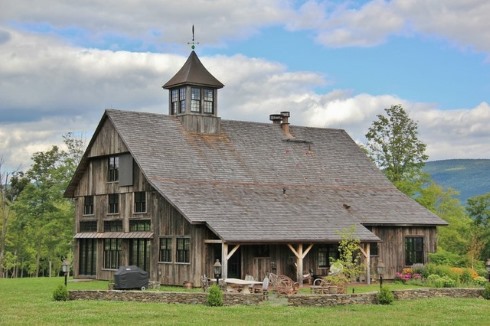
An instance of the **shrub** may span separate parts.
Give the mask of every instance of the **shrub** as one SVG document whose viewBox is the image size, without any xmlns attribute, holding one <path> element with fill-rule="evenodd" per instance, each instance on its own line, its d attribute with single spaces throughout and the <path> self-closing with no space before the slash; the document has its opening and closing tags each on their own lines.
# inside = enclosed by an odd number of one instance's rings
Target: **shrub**
<svg viewBox="0 0 490 326">
<path fill-rule="evenodd" d="M 483 297 L 488 300 L 490 300 L 490 282 L 486 284 L 483 292 Z"/>
<path fill-rule="evenodd" d="M 448 288 L 452 287 L 456 287 L 457 283 L 455 280 L 448 276 L 445 276 L 440 279 L 443 281 L 443 287 Z"/>
<path fill-rule="evenodd" d="M 478 277 L 474 278 L 473 282 L 477 285 L 481 286 L 485 286 L 487 284 L 487 280 L 486 278 L 481 276 L 476 276 Z"/>
<path fill-rule="evenodd" d="M 473 277 L 471 272 L 470 269 L 466 268 L 467 269 L 463 269 L 462 274 L 461 272 L 460 279 L 461 283 L 465 284 L 469 284 L 472 283 Z"/>
<path fill-rule="evenodd" d="M 424 276 L 426 269 L 424 265 L 420 263 L 415 263 L 417 264 L 413 264 L 412 267 L 413 274 L 421 274 L 419 275 Z"/>
<path fill-rule="evenodd" d="M 392 304 L 394 300 L 394 296 L 392 292 L 386 287 L 382 287 L 377 295 L 377 303 L 380 304 L 385 305 Z"/>
<path fill-rule="evenodd" d="M 209 292 L 207 300 L 208 305 L 211 306 L 223 306 L 223 294 L 221 290 L 218 285 L 214 284 L 209 288 Z"/>
<path fill-rule="evenodd" d="M 68 300 L 68 292 L 67 287 L 63 285 L 60 285 L 54 290 L 53 295 L 53 299 L 56 301 L 64 301 Z"/>
</svg>

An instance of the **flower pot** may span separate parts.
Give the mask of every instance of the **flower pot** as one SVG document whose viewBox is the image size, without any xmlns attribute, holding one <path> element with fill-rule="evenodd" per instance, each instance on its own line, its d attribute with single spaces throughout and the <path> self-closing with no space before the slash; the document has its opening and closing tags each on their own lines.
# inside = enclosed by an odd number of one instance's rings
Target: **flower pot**
<svg viewBox="0 0 490 326">
<path fill-rule="evenodd" d="M 188 281 L 185 281 L 183 284 L 184 288 L 189 289 L 191 289 L 193 287 L 193 283 Z"/>
</svg>

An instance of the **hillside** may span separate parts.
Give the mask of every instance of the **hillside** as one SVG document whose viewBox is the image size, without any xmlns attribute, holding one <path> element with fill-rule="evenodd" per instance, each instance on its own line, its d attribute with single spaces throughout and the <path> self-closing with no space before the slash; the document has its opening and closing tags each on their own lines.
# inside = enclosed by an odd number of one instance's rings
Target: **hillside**
<svg viewBox="0 0 490 326">
<path fill-rule="evenodd" d="M 485 194 L 490 192 L 490 159 L 452 159 L 450 160 L 432 161 L 426 163 L 424 171 L 430 174 L 435 182 L 445 188 L 450 187 L 460 192 L 459 198 L 462 204 L 466 204 L 467 199 L 474 196 Z"/>
</svg>

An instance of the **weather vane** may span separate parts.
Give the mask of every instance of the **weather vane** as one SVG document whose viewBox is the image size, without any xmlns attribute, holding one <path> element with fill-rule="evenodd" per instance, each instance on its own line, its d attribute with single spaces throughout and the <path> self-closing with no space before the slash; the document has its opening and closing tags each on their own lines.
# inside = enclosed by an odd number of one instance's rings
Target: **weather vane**
<svg viewBox="0 0 490 326">
<path fill-rule="evenodd" d="M 195 45 L 199 44 L 199 42 L 195 42 L 194 24 L 193 26 L 192 24 L 192 42 L 188 42 L 187 44 L 190 44 L 193 51 L 195 49 Z"/>
</svg>

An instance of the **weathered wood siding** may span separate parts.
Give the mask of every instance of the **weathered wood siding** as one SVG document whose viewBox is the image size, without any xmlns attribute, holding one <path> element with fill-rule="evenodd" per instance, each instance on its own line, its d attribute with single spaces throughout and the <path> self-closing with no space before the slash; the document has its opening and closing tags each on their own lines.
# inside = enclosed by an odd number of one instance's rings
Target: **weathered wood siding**
<svg viewBox="0 0 490 326">
<path fill-rule="evenodd" d="M 376 259 L 381 258 L 385 265 L 385 271 L 384 278 L 389 279 L 394 279 L 396 272 L 401 272 L 402 269 L 406 267 L 411 267 L 405 265 L 405 238 L 408 236 L 419 236 L 423 237 L 424 264 L 428 262 L 428 254 L 436 251 L 437 241 L 437 236 L 436 227 L 371 227 L 372 232 L 376 234 L 383 242 L 379 244 L 379 255 Z"/>
</svg>

